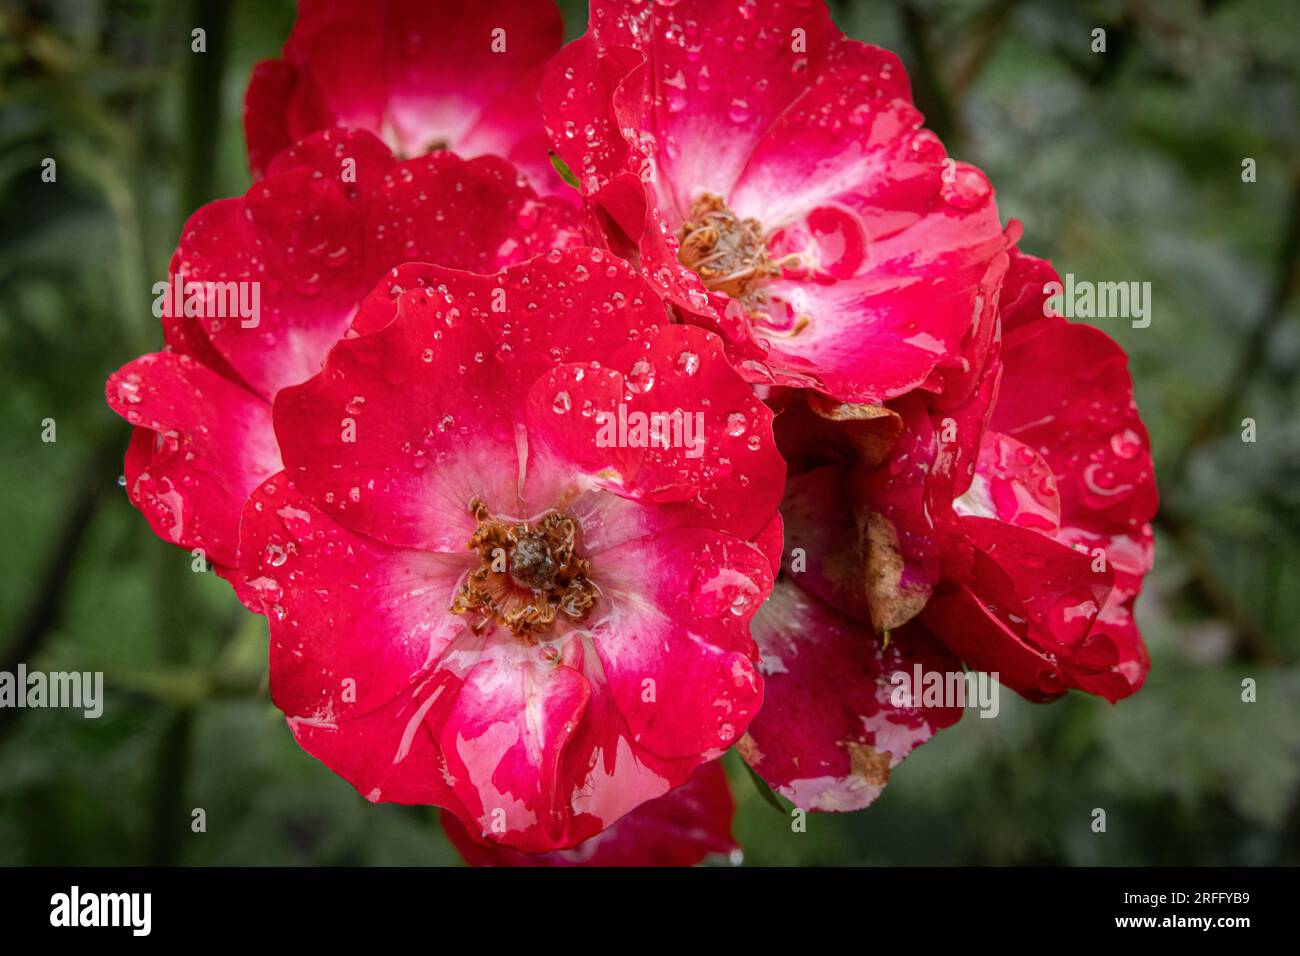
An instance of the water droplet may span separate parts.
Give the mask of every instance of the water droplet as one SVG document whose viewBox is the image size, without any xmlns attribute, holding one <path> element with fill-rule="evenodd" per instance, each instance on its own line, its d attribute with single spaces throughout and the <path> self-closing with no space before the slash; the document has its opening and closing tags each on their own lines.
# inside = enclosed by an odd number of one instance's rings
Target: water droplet
<svg viewBox="0 0 1300 956">
<path fill-rule="evenodd" d="M 989 198 L 992 192 L 992 187 L 984 173 L 975 167 L 962 163 L 957 163 L 954 168 L 955 175 L 952 182 L 943 182 L 941 193 L 946 202 L 959 209 L 968 210 L 978 208 Z"/>
<path fill-rule="evenodd" d="M 1141 450 L 1142 446 L 1141 439 L 1134 430 L 1125 428 L 1111 436 L 1110 445 L 1113 452 L 1119 457 L 1127 460 L 1135 458 Z"/>
<path fill-rule="evenodd" d="M 826 207 L 815 208 L 807 217 L 807 226 L 816 245 L 817 263 L 821 269 L 835 278 L 846 279 L 856 275 L 861 268 L 866 257 L 867 238 L 859 218 L 837 207 Z"/>
<path fill-rule="evenodd" d="M 642 358 L 635 362 L 626 378 L 626 383 L 629 389 L 636 393 L 641 394 L 648 392 L 653 388 L 655 380 L 655 371 L 653 365 L 646 359 Z"/>
</svg>

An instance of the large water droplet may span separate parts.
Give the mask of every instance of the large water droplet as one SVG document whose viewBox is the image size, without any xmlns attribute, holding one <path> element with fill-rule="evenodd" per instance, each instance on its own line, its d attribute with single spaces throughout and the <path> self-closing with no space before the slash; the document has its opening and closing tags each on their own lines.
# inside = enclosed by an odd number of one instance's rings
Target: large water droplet
<svg viewBox="0 0 1300 956">
<path fill-rule="evenodd" d="M 653 364 L 647 359 L 642 358 L 636 361 L 626 377 L 626 383 L 629 389 L 635 393 L 642 394 L 649 392 L 653 388 L 655 381 L 655 372 Z"/>
</svg>

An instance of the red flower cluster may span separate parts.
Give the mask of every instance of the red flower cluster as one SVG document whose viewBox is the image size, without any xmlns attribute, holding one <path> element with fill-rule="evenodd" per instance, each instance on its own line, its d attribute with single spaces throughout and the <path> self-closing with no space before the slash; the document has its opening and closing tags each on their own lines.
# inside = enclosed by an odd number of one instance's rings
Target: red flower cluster
<svg viewBox="0 0 1300 956">
<path fill-rule="evenodd" d="M 894 55 L 841 36 L 818 1 L 592 0 L 587 35 L 560 49 L 561 20 L 549 2 L 496 0 L 432 14 L 415 0 L 304 2 L 282 59 L 258 65 L 247 93 L 245 123 L 255 184 L 244 197 L 208 204 L 186 223 L 168 280 L 188 293 L 162 302 L 165 350 L 128 363 L 108 380 L 108 403 L 135 427 L 125 463 L 128 493 L 161 538 L 202 553 L 270 627 L 271 693 L 299 743 L 372 800 L 439 805 L 452 841 L 471 864 L 689 864 L 732 848 L 730 795 L 716 759 L 733 744 L 756 771 L 803 809 L 847 811 L 872 802 L 899 760 L 962 713 L 952 700 L 898 699 L 895 675 L 982 670 L 1036 702 L 1074 689 L 1116 700 L 1140 688 L 1148 663 L 1132 607 L 1152 558 L 1153 468 L 1122 350 L 1100 331 L 1048 314 L 1044 289 L 1054 270 L 1015 249 L 1019 225 L 1001 226 L 988 179 L 948 157 L 912 103 L 906 75 Z M 578 193 L 553 174 L 548 148 L 577 176 Z"/>
</svg>

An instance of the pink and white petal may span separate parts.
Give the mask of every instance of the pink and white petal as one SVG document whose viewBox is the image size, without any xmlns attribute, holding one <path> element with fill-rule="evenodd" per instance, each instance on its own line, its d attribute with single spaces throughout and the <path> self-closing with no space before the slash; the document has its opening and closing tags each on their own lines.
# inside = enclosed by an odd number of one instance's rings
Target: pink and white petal
<svg viewBox="0 0 1300 956">
<path fill-rule="evenodd" d="M 785 2 L 767 3 L 761 12 L 747 5 L 723 6 L 704 0 L 691 0 L 671 6 L 650 3 L 636 8 L 607 0 L 593 2 L 588 30 L 600 49 L 623 46 L 639 49 L 647 59 L 644 96 L 628 102 L 639 108 L 638 122 L 622 125 L 654 134 L 662 206 L 679 214 L 688 210 L 693 191 L 705 190 L 727 196 L 757 141 L 800 93 L 833 47 L 842 41 L 823 5 Z"/>
<path fill-rule="evenodd" d="M 1040 533 L 993 519 L 970 516 L 963 519 L 963 527 L 973 545 L 997 564 L 1014 586 L 1019 602 L 999 601 L 999 595 L 986 595 L 1006 613 L 1018 613 L 1027 618 L 1028 631 L 1040 645 L 1050 651 L 1068 650 L 1084 640 L 1093 621 L 1108 598 L 1114 583 L 1114 569 L 1108 565 L 1103 568 L 1089 555 L 1058 542 Z"/>
<path fill-rule="evenodd" d="M 142 356 L 115 372 L 108 380 L 106 390 L 109 406 L 137 428 L 125 463 L 128 495 L 159 537 L 188 549 L 201 548 L 213 563 L 228 567 L 236 563 L 239 516 L 244 500 L 261 481 L 281 468 L 267 403 L 182 354 L 162 352 Z"/>
<path fill-rule="evenodd" d="M 1055 472 L 1061 497 L 1062 523 L 1097 532 L 1134 531 L 1151 519 L 1158 505 L 1148 434 L 1138 415 L 1125 354 L 1117 344 L 1099 329 L 1053 317 L 1026 323 L 1007 334 L 1003 351 L 1005 379 L 989 426 L 1015 438 L 1039 452 Z"/>
<path fill-rule="evenodd" d="M 1002 234 L 991 197 L 973 213 L 938 202 L 900 231 L 869 239 L 869 246 L 850 274 L 827 281 L 811 281 L 788 274 L 766 286 L 776 320 L 756 322 L 755 333 L 769 344 L 767 365 L 810 378 L 820 389 L 840 401 L 879 403 L 925 384 L 936 369 L 960 365 L 962 346 L 986 298 L 994 293 L 1004 265 Z M 841 209 L 833 211 L 834 226 L 828 223 L 826 230 L 839 233 L 836 245 L 850 241 L 842 235 L 860 228 L 855 216 Z M 809 320 L 798 332 L 786 328 L 791 325 L 793 302 Z M 813 215 L 830 215 L 832 211 L 820 206 Z"/>
<path fill-rule="evenodd" d="M 566 363 L 602 359 L 629 342 L 646 339 L 665 319 L 661 306 L 626 264 L 599 250 L 579 249 L 551 253 L 489 277 L 425 266 L 400 270 L 395 306 L 385 283 L 359 311 L 366 335 L 341 342 L 330 355 L 323 374 L 300 388 L 286 390 L 277 402 L 277 422 L 283 422 L 282 442 L 296 483 L 320 505 L 356 529 L 398 545 L 460 550 L 474 528 L 467 507 L 476 494 L 497 514 L 528 518 L 531 502 L 543 500 L 524 488 L 538 481 L 549 491 L 559 470 L 528 461 L 527 397 L 538 377 Z M 355 442 L 342 442 L 339 428 L 345 418 L 356 423 Z M 575 305 L 602 306 L 596 316 Z"/>
<path fill-rule="evenodd" d="M 362 221 L 358 210 L 337 182 L 322 180 L 305 167 L 261 180 L 245 197 L 217 201 L 199 209 L 186 224 L 172 268 L 188 290 L 192 283 L 218 283 L 241 294 L 252 315 L 231 314 L 228 294 L 218 298 L 216 287 L 207 285 L 200 325 L 214 347 L 261 397 L 269 402 L 280 388 L 303 381 L 318 371 L 325 352 L 344 332 L 354 306 L 374 282 L 361 264 Z"/>
<path fill-rule="evenodd" d="M 682 759 L 667 759 L 653 753 L 639 743 L 609 686 L 606 671 L 592 636 L 586 633 L 583 637 L 583 672 L 592 690 L 586 721 L 578 728 L 571 746 L 567 771 L 573 784 L 574 845 L 593 836 L 644 803 L 660 796 L 685 782 L 695 768 L 707 758 L 696 753 Z"/>
<path fill-rule="evenodd" d="M 544 64 L 561 46 L 563 31 L 562 17 L 550 0 L 493 0 L 489 3 L 463 5 L 443 11 L 437 24 L 431 24 L 426 6 L 416 0 L 398 0 L 387 27 L 386 46 L 391 122 L 403 152 L 411 156 L 437 143 L 470 156 L 489 152 L 522 161 L 537 178 L 533 180 L 538 190 L 552 195 L 567 190 L 547 162 L 538 90 Z"/>
<path fill-rule="evenodd" d="M 681 326 L 666 326 L 651 333 L 648 340 L 610 360 L 613 367 L 569 366 L 539 378 L 529 398 L 530 455 L 526 496 L 530 503 L 574 498 L 597 484 L 642 505 L 638 507 L 603 501 L 594 504 L 601 532 L 595 549 L 671 527 L 705 525 L 752 537 L 772 515 L 784 467 L 770 435 L 771 414 L 726 362 L 719 340 L 702 330 Z M 753 511 L 736 513 L 742 503 Z M 742 489 L 751 489 L 749 499 L 741 497 Z M 639 331 L 627 338 L 643 339 Z"/>
<path fill-rule="evenodd" d="M 324 183 L 336 182 L 343 187 L 343 195 L 352 200 L 372 190 L 399 163 L 391 150 L 376 136 L 362 129 L 327 128 L 307 131 L 292 141 L 290 146 L 274 156 L 268 164 L 266 176 L 286 175 L 300 168 L 316 173 Z"/>
<path fill-rule="evenodd" d="M 629 173 L 631 151 L 622 134 L 622 120 L 616 113 L 615 102 L 625 84 L 629 90 L 628 97 L 635 98 L 639 91 L 645 57 L 633 48 L 603 47 L 599 39 L 590 32 L 561 48 L 546 66 L 541 86 L 542 112 L 548 137 L 555 150 L 579 180 L 583 195 L 594 199 L 620 177 L 637 178 Z M 617 202 L 609 210 L 633 238 L 640 233 L 641 221 L 637 219 L 635 232 L 626 210 Z M 645 196 L 635 185 L 628 183 L 636 201 L 644 211 Z"/>
<path fill-rule="evenodd" d="M 413 0 L 305 2 L 284 51 L 285 68 L 256 73 L 245 102 L 245 124 L 250 143 L 250 165 L 259 169 L 251 148 L 256 141 L 261 155 L 271 144 L 278 124 L 286 124 L 289 140 L 330 125 L 359 128 L 384 137 L 393 149 L 409 157 L 444 148 L 470 154 L 491 153 L 521 159 L 541 173 L 545 157 L 540 109 L 536 92 L 544 63 L 560 46 L 563 22 L 553 3 L 534 0 L 500 0 L 440 10 L 436 22 L 430 19 L 427 4 Z M 548 169 L 537 186 L 553 193 L 561 184 Z"/>
<path fill-rule="evenodd" d="M 760 650 L 766 686 L 765 705 L 738 748 L 745 760 L 775 789 L 803 809 L 819 811 L 859 810 L 877 799 L 892 771 L 912 750 L 961 717 L 960 708 L 901 705 L 895 702 L 893 675 L 901 671 L 910 677 L 918 664 L 924 672 L 961 672 L 961 663 L 916 622 L 894 633 L 887 646 L 864 624 L 848 619 L 793 583 L 782 580 L 754 620 L 754 634 Z"/>
<path fill-rule="evenodd" d="M 1010 264 L 999 298 L 999 309 L 1004 335 L 1024 325 L 1038 321 L 1054 313 L 1047 304 L 1050 298 L 1048 287 L 1053 283 L 1060 283 L 1060 277 L 1050 261 L 1033 257 L 1013 248 L 1010 252 Z"/>
<path fill-rule="evenodd" d="M 697 754 L 720 753 L 740 736 L 761 705 L 762 685 L 755 671 L 749 620 L 771 590 L 771 569 L 766 555 L 754 545 L 707 530 L 680 528 L 606 550 L 593 562 L 593 573 L 611 609 L 591 631 L 611 693 L 633 733 L 637 745 L 663 758 L 682 758 Z"/>
<path fill-rule="evenodd" d="M 621 528 L 637 509 L 629 504 L 620 507 L 598 488 L 621 493 L 639 468 L 645 451 L 619 438 L 619 408 L 625 396 L 624 379 L 617 371 L 597 365 L 568 364 L 546 372 L 536 379 L 526 399 L 527 445 L 525 471 L 522 484 L 523 514 L 543 513 L 558 502 L 571 502 L 571 511 L 581 519 L 585 551 L 590 554 L 608 546 L 612 532 L 614 544 L 623 539 Z"/>
<path fill-rule="evenodd" d="M 474 826 L 485 840 L 498 840 L 523 851 L 539 852 L 576 843 L 572 833 L 571 782 L 565 774 L 566 749 L 576 729 L 583 721 L 591 689 L 582 672 L 582 640 L 573 636 L 561 646 L 536 647 L 517 640 L 508 632 L 496 629 L 486 635 L 479 654 L 467 673 L 438 735 L 450 783 L 464 807 L 467 825 Z"/>
<path fill-rule="evenodd" d="M 504 379 L 493 359 L 495 342 L 474 316 L 463 316 L 447 294 L 417 289 L 399 297 L 397 318 L 373 334 L 343 340 L 331 351 L 321 374 L 278 395 L 273 414 L 289 478 L 320 508 L 351 529 L 394 546 L 462 553 L 476 525 L 468 507 L 477 495 L 498 513 L 517 514 L 519 476 L 515 412 L 503 398 Z"/>
<path fill-rule="evenodd" d="M 1030 447 L 1002 433 L 988 430 L 983 437 L 974 480 L 970 488 L 952 504 L 958 514 L 991 518 L 1054 537 L 1060 527 L 1061 503 L 1056 480 L 1044 459 Z"/>
<path fill-rule="evenodd" d="M 973 547 L 972 564 L 961 585 L 938 590 L 922 615 L 926 624 L 972 667 L 998 674 L 1001 682 L 1032 700 L 1049 699 L 1078 684 L 1076 674 L 1108 671 L 1118 664 L 1115 648 L 1089 635 L 1094 622 L 1110 597 L 1114 581 L 1113 568 L 1098 569 L 1089 555 L 1037 532 L 989 518 L 966 516 L 961 523 Z"/>
<path fill-rule="evenodd" d="M 680 521 L 713 528 L 751 540 L 770 519 L 778 504 L 786 468 L 772 436 L 772 413 L 728 363 L 720 337 L 693 326 L 672 325 L 661 328 L 658 334 L 636 343 L 608 364 L 623 373 L 628 390 L 627 409 L 650 416 L 681 414 L 703 427 L 692 446 L 648 447 L 632 486 L 640 500 L 677 503 L 664 505 L 668 511 L 680 513 Z"/>
<path fill-rule="evenodd" d="M 583 238 L 579 215 L 570 205 L 555 199 L 539 199 L 513 166 L 496 156 L 466 161 L 448 152 L 395 164 L 384 144 L 368 133 L 324 130 L 275 157 L 264 180 L 242 198 L 213 203 L 194 214 L 186 229 L 172 267 L 185 282 L 256 282 L 258 315 L 246 324 L 240 317 L 203 318 L 202 329 L 220 354 L 268 401 L 281 388 L 297 384 L 317 372 L 327 350 L 346 331 L 358 304 L 387 271 L 409 260 L 429 259 L 447 267 L 489 273 L 549 250 L 572 246 Z"/>
<path fill-rule="evenodd" d="M 498 347 L 493 354 L 505 373 L 502 386 L 511 389 L 502 402 L 523 401 L 539 374 L 564 364 L 604 360 L 630 342 L 646 339 L 669 321 L 663 306 L 632 267 L 614 255 L 591 247 L 555 248 L 524 263 L 500 263 L 511 266 L 496 275 L 474 275 L 454 270 L 468 267 L 407 263 L 397 267 L 366 297 L 358 311 L 352 330 L 364 335 L 391 323 L 403 293 L 423 289 L 442 293 L 457 313 L 474 317 L 491 334 Z M 577 308 L 577 302 L 587 303 L 591 309 Z"/>
<path fill-rule="evenodd" d="M 457 800 L 444 779 L 442 761 L 427 721 L 433 713 L 446 708 L 446 702 L 455 698 L 455 679 L 440 671 L 369 712 L 342 720 L 331 721 L 300 717 L 287 717 L 287 722 L 299 745 L 352 785 L 368 801 L 421 805 L 457 806 Z"/>
<path fill-rule="evenodd" d="M 1133 607 L 1142 586 L 1144 576 L 1152 567 L 1154 556 L 1154 537 L 1149 523 L 1130 533 L 1103 535 L 1070 528 L 1062 529 L 1058 536 L 1063 542 L 1096 558 L 1100 554 L 1114 570 L 1116 584 L 1093 625 L 1090 636 L 1106 637 L 1115 647 L 1118 661 L 1114 668 L 1095 679 L 1080 677 L 1080 683 L 1087 692 L 1100 694 L 1113 702 L 1138 691 L 1145 681 L 1150 665 L 1150 659 L 1135 620 Z"/>
<path fill-rule="evenodd" d="M 617 320 L 606 324 L 618 341 L 602 343 L 588 335 L 585 347 L 578 330 L 567 336 L 566 321 L 560 318 L 553 328 L 515 342 L 523 360 L 511 360 L 513 377 L 526 381 L 540 370 L 524 403 L 527 422 L 527 457 L 523 485 L 524 513 L 535 514 L 563 500 L 590 518 L 589 552 L 681 524 L 698 523 L 700 508 L 692 503 L 678 508 L 661 507 L 664 502 L 693 502 L 708 489 L 697 475 L 704 470 L 665 466 L 665 461 L 682 457 L 688 462 L 705 457 L 707 421 L 689 405 L 640 408 L 636 401 L 639 391 L 653 389 L 658 372 L 648 359 L 633 360 L 631 383 L 616 369 L 597 362 L 547 368 L 547 355 L 560 356 L 577 352 L 594 357 L 614 353 L 629 354 L 619 346 L 647 338 L 647 327 L 627 327 Z M 648 327 L 649 338 L 654 343 L 664 331 L 672 335 L 682 327 Z M 590 493 L 599 487 L 632 500 L 623 503 Z M 698 371 L 700 359 L 695 352 L 684 352 L 691 375 Z M 726 385 L 739 381 L 725 364 L 721 367 Z M 656 392 L 657 398 L 670 394 L 669 385 Z M 617 356 L 612 363 L 621 368 L 629 363 Z M 553 341 L 544 341 L 552 332 L 558 332 Z M 630 354 L 643 355 L 640 347 Z"/>
<path fill-rule="evenodd" d="M 517 84 L 517 88 L 501 95 L 481 112 L 477 122 L 457 140 L 457 151 L 466 156 L 500 155 L 511 162 L 539 195 L 574 206 L 579 202 L 579 195 L 558 173 L 550 158 L 550 144 L 542 124 L 537 75 L 533 75 Z M 531 104 L 527 110 L 519 110 L 521 101 Z"/>
<path fill-rule="evenodd" d="M 800 223 L 814 244 L 809 264 L 820 263 L 819 273 L 840 277 L 851 275 L 871 248 L 868 243 L 856 244 L 834 212 L 842 210 L 855 216 L 859 239 L 875 241 L 912 227 L 939 199 L 945 154 L 935 135 L 921 128 L 922 116 L 911 103 L 906 72 L 895 54 L 873 46 L 841 39 L 833 47 L 832 62 L 812 76 L 804 76 L 805 87 L 753 145 L 733 188 L 727 191 L 733 209 L 741 216 L 756 216 L 773 232 Z"/>
<path fill-rule="evenodd" d="M 314 97 L 334 125 L 368 130 L 380 134 L 387 92 L 384 71 L 376 68 L 385 54 L 384 27 L 388 11 L 378 18 L 374 6 L 349 1 L 308 0 L 299 5 L 298 18 L 284 48 L 284 60 L 297 66 L 313 87 Z"/>
<path fill-rule="evenodd" d="M 294 66 L 279 60 L 265 60 L 254 64 L 243 103 L 243 119 L 250 170 L 255 178 L 259 178 L 272 157 L 290 145 L 287 112 L 287 104 L 298 84 L 298 71 Z"/>
<path fill-rule="evenodd" d="M 243 103 L 243 119 L 250 171 L 255 179 L 261 177 L 274 157 L 308 132 L 334 126 L 333 115 L 322 102 L 310 78 L 294 65 L 282 60 L 265 60 L 254 65 Z"/>
<path fill-rule="evenodd" d="M 763 354 L 744 322 L 723 316 L 724 301 L 715 309 L 698 277 L 678 262 L 672 222 L 681 223 L 675 209 L 663 213 L 654 199 L 655 159 L 641 137 L 629 144 L 623 131 L 643 129 L 644 102 L 642 86 L 652 73 L 641 50 L 622 46 L 604 46 L 593 30 L 566 46 L 551 60 L 543 85 L 542 100 L 551 144 L 577 176 L 593 222 L 606 235 L 609 245 L 638 267 L 662 299 L 697 316 L 702 324 L 724 336 L 739 358 L 756 359 Z"/>
<path fill-rule="evenodd" d="M 495 155 L 466 160 L 447 150 L 399 163 L 366 194 L 367 254 L 373 280 L 384 270 L 409 261 L 429 261 L 450 268 L 488 274 L 554 250 L 568 249 L 585 242 L 579 212 L 566 200 L 539 197 L 517 167 Z"/>
<path fill-rule="evenodd" d="M 718 761 L 700 766 L 685 784 L 640 806 L 602 832 L 570 849 L 538 854 L 523 853 L 497 845 L 485 845 L 474 838 L 452 814 L 442 814 L 444 832 L 465 862 L 472 866 L 547 867 L 591 866 L 602 867 L 690 867 L 713 855 L 734 853 L 738 849 L 731 832 L 734 805 L 726 775 Z"/>
<path fill-rule="evenodd" d="M 259 486 L 245 505 L 241 528 L 240 571 L 265 608 L 270 624 L 270 667 L 272 700 L 287 715 L 325 724 L 347 721 L 374 710 L 410 688 L 466 627 L 465 620 L 448 612 L 460 580 L 469 569 L 476 555 L 443 555 L 388 546 L 347 530 L 313 505 L 281 472 Z"/>
<path fill-rule="evenodd" d="M 782 515 L 778 512 L 752 542 L 767 557 L 774 581 L 780 572 L 782 556 L 785 542 L 785 531 Z"/>
<path fill-rule="evenodd" d="M 977 594 L 967 584 L 947 582 L 935 592 L 921 615 L 921 621 L 972 669 L 988 672 L 1003 684 L 1029 700 L 1043 702 L 1059 697 L 1067 689 L 1067 682 L 1059 665 L 1028 639 L 1025 630 L 1000 616 L 996 607 L 990 609 L 983 592 Z M 976 553 L 972 559 L 985 579 L 999 573 L 986 556 Z M 988 588 L 982 579 L 979 586 Z"/>
</svg>

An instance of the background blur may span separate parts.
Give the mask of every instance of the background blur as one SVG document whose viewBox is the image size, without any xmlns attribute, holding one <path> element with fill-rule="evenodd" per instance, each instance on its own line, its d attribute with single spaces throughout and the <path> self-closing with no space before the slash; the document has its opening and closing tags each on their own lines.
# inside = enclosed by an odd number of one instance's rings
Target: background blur
<svg viewBox="0 0 1300 956">
<path fill-rule="evenodd" d="M 1003 216 L 1025 222 L 1024 248 L 1087 280 L 1152 282 L 1154 309 L 1150 328 L 1099 320 L 1130 352 L 1140 407 L 1154 440 L 1162 498 L 1155 569 L 1138 609 L 1154 662 L 1146 689 L 1116 707 L 1083 695 L 1036 707 L 1005 691 L 998 720 L 966 719 L 909 757 L 875 806 L 856 815 L 814 815 L 801 835 L 763 799 L 729 755 L 747 864 L 1300 863 L 1300 425 L 1296 421 L 1300 341 L 1298 314 L 1300 5 L 1291 0 L 1061 3 L 1002 0 L 898 3 L 832 3 L 845 31 L 901 53 L 919 104 L 954 156 L 982 166 L 997 187 Z M 163 342 L 149 305 L 187 215 L 203 202 L 248 188 L 239 105 L 252 62 L 277 55 L 295 14 L 289 1 L 54 0 L 0 3 L 0 670 L 104 670 L 109 696 L 99 721 L 65 710 L 0 710 L 0 864 L 428 864 L 456 862 L 430 810 L 371 805 L 296 746 L 265 692 L 265 621 L 243 610 L 215 575 L 190 573 L 190 554 L 159 542 L 116 485 L 129 428 L 105 407 L 102 383 L 113 368 Z M 570 38 L 584 30 L 583 5 L 564 3 Z M 207 54 L 189 53 L 193 27 L 207 28 Z M 207 833 L 190 833 L 191 808 L 207 810 Z M 57 158 L 57 183 L 40 182 L 43 158 Z M 1258 703 L 1241 702 L 1242 678 L 1258 681 Z M 1107 30 L 1107 54 L 1091 53 L 1091 30 Z M 1107 809 L 1108 833 L 1090 832 L 1095 807 Z M 1242 418 L 1257 421 L 1258 442 L 1242 443 Z M 41 443 L 44 418 L 57 420 L 57 443 Z M 1242 183 L 1244 158 L 1256 160 L 1257 182 Z"/>
</svg>

